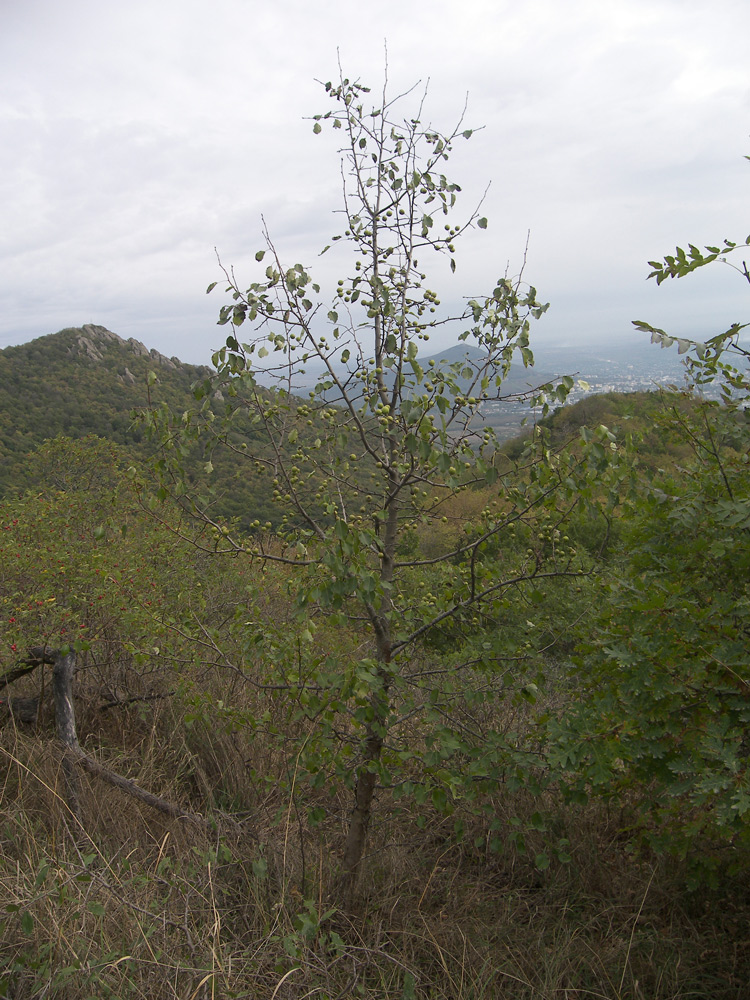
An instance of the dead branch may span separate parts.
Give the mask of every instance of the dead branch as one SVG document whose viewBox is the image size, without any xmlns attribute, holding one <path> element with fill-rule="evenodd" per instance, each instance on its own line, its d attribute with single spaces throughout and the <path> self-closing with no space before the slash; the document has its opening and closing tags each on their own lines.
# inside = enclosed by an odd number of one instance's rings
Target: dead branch
<svg viewBox="0 0 750 1000">
<path fill-rule="evenodd" d="M 204 818 L 188 812 L 176 805 L 143 789 L 133 781 L 114 772 L 87 755 L 80 747 L 77 736 L 72 695 L 72 679 L 75 667 L 75 652 L 69 651 L 64 657 L 58 650 L 50 653 L 53 663 L 53 690 L 55 706 L 57 735 L 64 748 L 63 765 L 65 776 L 68 805 L 75 816 L 80 819 L 79 789 L 76 775 L 72 767 L 74 763 L 147 805 L 173 818 L 185 819 L 210 830 L 211 826 Z M 48 662 L 45 649 L 43 653 L 44 662 Z"/>
<path fill-rule="evenodd" d="M 28 654 L 25 659 L 21 660 L 18 665 L 7 670 L 0 674 L 0 691 L 19 678 L 31 672 L 44 663 L 53 664 L 54 660 L 55 651 L 48 647 L 34 647 L 28 650 Z"/>
</svg>

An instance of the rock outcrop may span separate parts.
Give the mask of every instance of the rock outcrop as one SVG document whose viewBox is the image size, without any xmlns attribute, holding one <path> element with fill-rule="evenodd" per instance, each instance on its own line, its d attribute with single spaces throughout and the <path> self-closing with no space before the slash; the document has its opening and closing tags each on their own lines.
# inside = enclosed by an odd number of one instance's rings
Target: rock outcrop
<svg viewBox="0 0 750 1000">
<path fill-rule="evenodd" d="M 104 352 L 108 345 L 119 345 L 124 352 L 128 352 L 138 357 L 148 358 L 156 365 L 176 372 L 186 366 L 175 356 L 169 358 L 155 349 L 149 349 L 141 342 L 131 337 L 126 340 L 103 326 L 94 324 L 86 324 L 75 330 L 76 336 L 74 343 L 69 349 L 70 355 L 83 354 L 92 361 L 100 363 L 104 362 Z M 119 376 L 124 382 L 134 383 L 136 378 L 126 365 Z M 199 366 L 200 371 L 204 370 L 203 366 Z"/>
</svg>

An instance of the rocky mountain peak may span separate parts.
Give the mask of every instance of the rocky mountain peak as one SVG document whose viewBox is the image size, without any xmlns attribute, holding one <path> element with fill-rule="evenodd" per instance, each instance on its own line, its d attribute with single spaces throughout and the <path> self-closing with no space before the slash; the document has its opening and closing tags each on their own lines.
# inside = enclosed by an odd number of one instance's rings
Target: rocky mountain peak
<svg viewBox="0 0 750 1000">
<path fill-rule="evenodd" d="M 76 334 L 74 345 L 70 350 L 71 354 L 81 353 L 97 363 L 104 360 L 102 351 L 109 345 L 116 344 L 124 351 L 128 351 L 138 356 L 149 357 L 157 364 L 167 369 L 176 370 L 182 367 L 182 363 L 178 357 L 168 358 L 155 349 L 150 350 L 141 342 L 133 338 L 124 339 L 115 333 L 100 325 L 92 324 L 86 324 L 72 331 Z"/>
</svg>

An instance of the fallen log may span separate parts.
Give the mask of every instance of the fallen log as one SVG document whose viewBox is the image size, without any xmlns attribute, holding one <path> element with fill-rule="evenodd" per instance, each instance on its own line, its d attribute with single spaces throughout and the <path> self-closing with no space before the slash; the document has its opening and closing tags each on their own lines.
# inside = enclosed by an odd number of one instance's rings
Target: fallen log
<svg viewBox="0 0 750 1000">
<path fill-rule="evenodd" d="M 74 765 L 77 765 L 139 801 L 173 818 L 183 819 L 210 830 L 214 827 L 204 817 L 188 812 L 175 804 L 142 788 L 135 782 L 106 767 L 84 752 L 78 741 L 72 692 L 72 685 L 76 659 L 74 651 L 68 650 L 64 655 L 61 650 L 48 647 L 33 647 L 19 665 L 0 673 L 0 690 L 43 664 L 51 664 L 53 668 L 53 695 L 57 736 L 63 748 L 62 764 L 65 781 L 65 796 L 70 812 L 80 821 L 80 786 Z M 27 709 L 28 719 L 18 714 L 22 721 L 31 721 L 31 702 L 34 702 L 34 720 L 38 706 L 38 699 L 7 699 L 7 706 L 12 713 L 16 702 L 19 714 Z"/>
<path fill-rule="evenodd" d="M 147 805 L 171 817 L 186 820 L 208 829 L 212 828 L 210 823 L 203 817 L 187 812 L 180 807 L 142 788 L 133 781 L 120 775 L 101 764 L 83 751 L 78 742 L 72 696 L 72 682 L 75 666 L 75 654 L 72 650 L 63 655 L 59 650 L 51 651 L 53 666 L 53 693 L 55 708 L 57 736 L 63 745 L 63 766 L 65 775 L 68 804 L 75 816 L 80 819 L 79 791 L 77 777 L 72 766 L 74 763 Z M 48 650 L 43 650 L 44 662 L 49 662 L 46 656 Z"/>
<path fill-rule="evenodd" d="M 95 775 L 115 787 L 119 788 L 143 803 L 173 818 L 183 819 L 202 826 L 208 829 L 212 829 L 211 824 L 204 817 L 185 811 L 180 807 L 142 788 L 133 781 L 109 769 L 85 753 L 79 746 L 66 748 L 66 752 L 69 757 L 90 773 Z"/>
</svg>

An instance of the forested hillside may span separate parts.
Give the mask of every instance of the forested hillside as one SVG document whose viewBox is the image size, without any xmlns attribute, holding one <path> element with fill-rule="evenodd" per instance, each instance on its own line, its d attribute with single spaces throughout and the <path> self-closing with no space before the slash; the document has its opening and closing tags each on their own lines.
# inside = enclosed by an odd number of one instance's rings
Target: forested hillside
<svg viewBox="0 0 750 1000">
<path fill-rule="evenodd" d="M 0 496 L 44 483 L 45 469 L 28 464 L 28 456 L 45 441 L 61 435 L 74 440 L 93 435 L 124 447 L 132 461 L 147 467 L 157 451 L 139 418 L 152 405 L 164 404 L 178 415 L 189 410 L 195 402 L 192 387 L 210 376 L 211 369 L 182 363 L 178 358 L 167 358 L 134 339 L 126 340 L 100 326 L 90 325 L 64 330 L 20 346 L 0 350 Z M 228 448 L 214 449 L 210 476 L 205 473 L 204 448 L 196 447 L 192 451 L 191 480 L 195 487 L 211 488 L 216 515 L 237 520 L 247 530 L 257 522 L 277 527 L 281 514 L 272 500 L 273 488 L 269 480 L 247 472 Z M 541 421 L 552 429 L 556 444 L 577 433 L 581 424 L 603 424 L 637 432 L 651 425 L 654 408 L 660 406 L 655 393 L 610 394 L 585 400 Z M 550 376 L 516 364 L 512 380 L 503 382 L 505 393 L 529 393 L 529 384 L 544 384 Z M 534 420 L 513 440 L 498 446 L 505 455 L 519 454 Z M 643 450 L 644 456 L 654 456 L 665 449 L 654 433 Z M 225 402 L 220 393 L 211 406 L 217 415 Z M 457 349 L 438 356 L 451 360 L 465 353 Z M 672 441 L 669 451 L 674 454 L 678 442 Z M 304 436 L 306 421 L 300 423 Z"/>
<path fill-rule="evenodd" d="M 123 447 L 134 463 L 145 467 L 154 459 L 155 445 L 150 442 L 139 417 L 151 406 L 164 405 L 180 415 L 194 403 L 192 385 L 209 377 L 211 369 L 182 363 L 177 357 L 169 358 L 131 338 L 127 341 L 101 326 L 87 325 L 43 337 L 24 345 L 0 350 L 0 496 L 44 484 L 45 470 L 28 462 L 28 455 L 47 440 L 61 435 L 76 440 L 91 434 Z M 216 514 L 227 518 L 238 517 L 246 528 L 255 520 L 276 524 L 278 515 L 266 484 L 253 477 L 238 476 L 230 452 L 215 457 L 211 477 L 206 474 L 201 448 L 194 448 L 192 454 L 191 486 L 211 491 Z M 222 402 L 220 394 L 213 402 L 213 408 L 219 412 Z"/>
<path fill-rule="evenodd" d="M 126 447 L 136 456 L 145 458 L 148 453 L 142 430 L 133 424 L 132 412 L 148 404 L 147 381 L 149 371 L 158 372 L 160 393 L 175 408 L 186 405 L 190 397 L 190 385 L 209 371 L 164 356 L 132 339 L 127 341 L 101 326 L 88 325 L 80 328 L 67 329 L 20 346 L 0 350 L 0 495 L 17 483 L 25 457 L 46 439 L 62 435 L 76 439 L 91 433 Z"/>
</svg>

